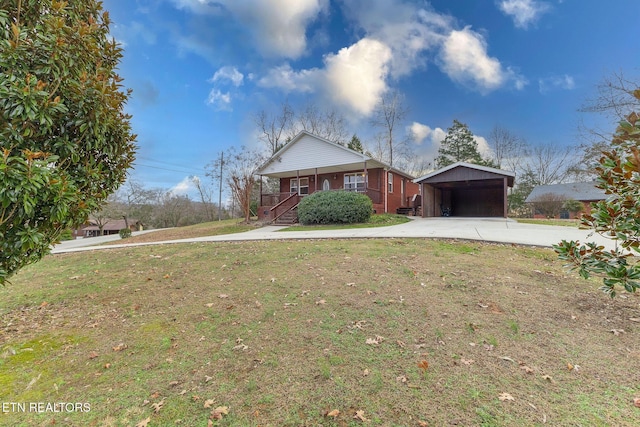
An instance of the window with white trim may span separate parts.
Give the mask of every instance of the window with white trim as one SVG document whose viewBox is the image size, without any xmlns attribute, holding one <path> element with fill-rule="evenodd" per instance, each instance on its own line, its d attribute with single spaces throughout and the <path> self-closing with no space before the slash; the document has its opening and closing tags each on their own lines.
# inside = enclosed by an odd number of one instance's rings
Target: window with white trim
<svg viewBox="0 0 640 427">
<path fill-rule="evenodd" d="M 393 174 L 389 172 L 388 171 L 387 177 L 388 175 L 388 193 L 393 193 Z"/>
<path fill-rule="evenodd" d="M 366 192 L 366 175 L 363 173 L 352 173 L 344 175 L 344 190 L 362 192 Z"/>
<path fill-rule="evenodd" d="M 299 186 L 298 183 L 298 179 L 293 177 L 290 181 L 290 192 L 294 193 L 296 192 L 301 195 L 305 195 L 309 194 L 309 178 L 300 178 L 299 181 Z"/>
</svg>

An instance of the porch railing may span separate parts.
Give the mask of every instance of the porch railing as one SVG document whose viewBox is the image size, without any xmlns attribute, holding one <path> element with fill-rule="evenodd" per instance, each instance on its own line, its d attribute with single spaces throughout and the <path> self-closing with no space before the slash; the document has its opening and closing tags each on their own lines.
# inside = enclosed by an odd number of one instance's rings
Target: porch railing
<svg viewBox="0 0 640 427">
<path fill-rule="evenodd" d="M 294 192 L 284 192 L 280 193 L 261 194 L 261 206 L 268 207 L 275 207 L 292 196 L 297 194 Z M 378 189 L 368 188 L 366 191 L 360 190 L 327 190 L 330 191 L 357 191 L 361 193 L 366 194 L 372 201 L 372 203 L 377 204 L 383 203 L 382 191 Z"/>
<path fill-rule="evenodd" d="M 300 202 L 301 196 L 294 192 L 295 193 L 287 193 L 290 195 L 279 202 L 270 209 L 270 220 L 274 221 L 287 212 L 295 207 Z"/>
</svg>

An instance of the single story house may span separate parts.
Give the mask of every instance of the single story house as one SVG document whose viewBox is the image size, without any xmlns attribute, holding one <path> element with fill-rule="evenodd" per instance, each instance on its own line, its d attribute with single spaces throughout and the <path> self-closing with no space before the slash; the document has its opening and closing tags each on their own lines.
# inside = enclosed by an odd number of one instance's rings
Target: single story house
<svg viewBox="0 0 640 427">
<path fill-rule="evenodd" d="M 365 194 L 372 200 L 375 213 L 396 213 L 401 208 L 411 207 L 412 201 L 419 192 L 419 186 L 412 181 L 414 177 L 366 155 L 307 132 L 302 131 L 264 163 L 255 173 L 261 176 L 279 179 L 279 192 L 263 194 L 262 187 L 258 213 L 259 219 L 281 223 L 291 223 L 297 221 L 296 208 L 302 197 L 317 191 L 328 191 L 339 190 L 354 191 Z"/>
<path fill-rule="evenodd" d="M 449 216 L 472 217 L 507 217 L 508 209 L 507 196 L 508 188 L 514 186 L 515 173 L 489 167 L 463 162 L 457 162 L 448 166 L 435 171 L 414 180 L 421 188 L 423 217 Z"/>
<path fill-rule="evenodd" d="M 133 219 L 127 219 L 127 222 L 123 219 L 104 219 L 101 221 L 103 225 L 102 230 L 102 235 L 107 235 L 118 234 L 121 229 L 126 228 L 128 223 L 129 228 L 132 232 L 137 231 L 143 231 L 143 225 L 140 221 Z M 94 219 L 88 219 L 88 225 L 80 228 L 74 232 L 74 237 L 94 237 L 101 236 L 99 222 Z"/>
<path fill-rule="evenodd" d="M 524 202 L 531 204 L 534 218 L 545 218 L 548 216 L 536 207 L 536 203 L 548 203 L 555 200 L 561 203 L 567 200 L 575 200 L 581 202 L 583 205 L 582 213 L 590 214 L 592 203 L 606 199 L 606 195 L 603 189 L 597 188 L 596 181 L 580 182 L 556 184 L 536 186 Z M 565 209 L 559 209 L 559 214 L 555 216 L 564 219 L 569 219 L 576 218 L 580 212 L 570 212 Z"/>
</svg>

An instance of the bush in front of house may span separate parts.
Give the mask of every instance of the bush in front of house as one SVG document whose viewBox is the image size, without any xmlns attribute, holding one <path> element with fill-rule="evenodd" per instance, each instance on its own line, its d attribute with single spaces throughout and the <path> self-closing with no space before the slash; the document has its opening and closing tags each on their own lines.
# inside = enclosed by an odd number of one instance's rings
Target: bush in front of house
<svg viewBox="0 0 640 427">
<path fill-rule="evenodd" d="M 119 236 L 122 238 L 120 239 L 125 239 L 131 237 L 132 233 L 130 229 L 128 228 L 123 228 L 119 230 Z"/>
<path fill-rule="evenodd" d="M 321 191 L 303 198 L 298 207 L 298 216 L 300 223 L 305 225 L 316 224 L 364 223 L 370 219 L 373 209 L 372 202 L 370 198 L 363 194 L 347 191 Z"/>
</svg>

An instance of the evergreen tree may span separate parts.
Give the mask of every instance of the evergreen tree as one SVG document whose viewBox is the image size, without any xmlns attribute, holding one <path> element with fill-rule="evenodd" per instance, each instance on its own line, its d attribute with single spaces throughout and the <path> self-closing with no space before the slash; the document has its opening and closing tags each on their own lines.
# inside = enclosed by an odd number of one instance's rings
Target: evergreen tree
<svg viewBox="0 0 640 427">
<path fill-rule="evenodd" d="M 364 149 L 362 144 L 360 140 L 357 136 L 358 135 L 354 134 L 348 144 L 347 147 L 348 148 L 355 151 L 362 153 L 364 153 Z"/>
<path fill-rule="evenodd" d="M 436 160 L 436 167 L 441 168 L 460 161 L 482 165 L 489 165 L 479 153 L 477 144 L 472 134 L 467 125 L 460 122 L 454 119 L 453 124 L 447 131 L 447 135 L 441 143 Z"/>
</svg>

